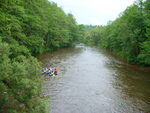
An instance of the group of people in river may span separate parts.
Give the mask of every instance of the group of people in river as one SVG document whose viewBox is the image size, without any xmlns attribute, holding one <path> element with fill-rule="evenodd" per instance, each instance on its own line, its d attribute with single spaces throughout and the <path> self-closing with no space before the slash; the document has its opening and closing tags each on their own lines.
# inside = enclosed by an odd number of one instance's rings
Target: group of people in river
<svg viewBox="0 0 150 113">
<path fill-rule="evenodd" d="M 42 74 L 49 75 L 50 76 L 54 76 L 58 75 L 58 69 L 49 67 L 50 68 L 44 67 L 42 70 Z"/>
</svg>

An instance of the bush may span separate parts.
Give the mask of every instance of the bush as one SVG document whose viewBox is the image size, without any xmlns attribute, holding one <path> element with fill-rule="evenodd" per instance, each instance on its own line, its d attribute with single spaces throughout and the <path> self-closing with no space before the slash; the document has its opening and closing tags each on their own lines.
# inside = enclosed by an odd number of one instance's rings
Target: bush
<svg viewBox="0 0 150 113">
<path fill-rule="evenodd" d="M 40 71 L 40 66 L 37 60 L 33 57 L 29 55 L 27 57 L 23 55 L 19 55 L 19 52 L 17 52 L 18 55 L 14 57 L 14 60 L 11 60 L 11 56 L 15 53 L 10 53 L 10 49 L 11 51 L 12 49 L 8 44 L 1 41 L 0 42 L 0 73 L 1 71 L 0 80 L 0 112 L 5 113 L 19 113 L 17 112 L 24 113 L 44 113 L 46 109 L 46 103 L 44 98 L 40 97 L 41 95 L 41 85 L 42 81 Z M 20 52 L 26 53 L 26 49 L 22 49 L 22 51 Z"/>
</svg>

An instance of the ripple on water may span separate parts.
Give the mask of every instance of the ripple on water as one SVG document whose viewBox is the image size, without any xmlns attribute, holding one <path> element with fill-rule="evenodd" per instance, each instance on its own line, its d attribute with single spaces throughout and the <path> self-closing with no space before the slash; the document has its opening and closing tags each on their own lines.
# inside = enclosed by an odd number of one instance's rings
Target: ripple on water
<svg viewBox="0 0 150 113">
<path fill-rule="evenodd" d="M 46 77 L 46 80 L 43 86 L 43 91 L 46 96 L 51 98 L 50 99 L 51 113 L 150 113 L 150 92 L 149 88 L 150 84 L 150 77 L 148 73 L 142 72 L 133 68 L 129 66 L 124 62 L 118 59 L 110 53 L 100 48 L 88 47 L 81 45 L 75 48 L 67 49 L 63 49 L 53 52 L 49 52 L 39 56 L 39 60 L 43 62 L 43 66 L 47 66 L 51 65 L 60 69 L 60 74 L 55 77 Z"/>
</svg>

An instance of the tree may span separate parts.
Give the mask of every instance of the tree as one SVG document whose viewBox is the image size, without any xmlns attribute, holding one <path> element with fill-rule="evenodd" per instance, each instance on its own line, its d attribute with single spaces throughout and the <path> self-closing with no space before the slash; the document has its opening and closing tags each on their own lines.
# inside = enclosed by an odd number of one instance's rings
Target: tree
<svg viewBox="0 0 150 113">
<path fill-rule="evenodd" d="M 149 47 L 150 27 L 150 1 L 148 0 L 146 0 L 144 3 L 143 0 L 137 0 L 134 4 L 126 8 L 126 10 L 115 20 L 108 23 L 108 25 L 101 27 L 101 26 L 97 28 L 91 27 L 92 29 L 86 31 L 85 34 L 85 39 L 87 43 L 91 43 L 94 45 L 99 45 L 112 51 L 113 51 L 127 59 L 129 61 L 133 63 L 135 63 L 143 65 L 149 65 L 149 51 L 148 53 L 150 47 Z"/>
</svg>

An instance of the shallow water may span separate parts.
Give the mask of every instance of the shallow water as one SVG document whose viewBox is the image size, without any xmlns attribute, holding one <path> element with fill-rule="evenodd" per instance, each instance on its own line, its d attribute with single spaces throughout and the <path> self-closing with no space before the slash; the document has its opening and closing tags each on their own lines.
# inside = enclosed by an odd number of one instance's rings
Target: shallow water
<svg viewBox="0 0 150 113">
<path fill-rule="evenodd" d="M 46 76 L 45 78 L 45 82 L 43 86 L 43 90 L 44 94 L 49 100 L 51 109 L 49 113 L 150 113 L 150 74 L 143 72 L 139 70 L 135 69 L 124 62 L 115 57 L 110 53 L 100 48 L 83 46 L 84 45 L 79 45 L 75 48 L 69 49 L 61 49 L 57 51 L 53 52 L 47 52 L 37 57 L 43 63 L 43 67 L 46 66 L 55 67 L 60 70 L 59 75 L 54 77 L 50 77 Z"/>
</svg>

